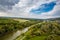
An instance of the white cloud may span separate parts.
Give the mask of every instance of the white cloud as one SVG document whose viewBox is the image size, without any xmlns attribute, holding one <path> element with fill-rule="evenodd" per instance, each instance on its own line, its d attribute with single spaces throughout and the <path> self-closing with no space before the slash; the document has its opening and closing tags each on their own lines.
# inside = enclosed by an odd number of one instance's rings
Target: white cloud
<svg viewBox="0 0 60 40">
<path fill-rule="evenodd" d="M 31 9 L 34 8 L 38 8 L 41 4 L 46 3 L 48 3 L 56 0 L 47 0 L 49 1 L 43 0 L 20 0 L 20 2 L 19 3 L 14 5 L 12 9 L 13 10 L 9 10 L 5 13 L 1 13 L 0 11 L 0 16 L 8 16 L 17 17 L 30 18 L 46 18 L 57 17 L 52 15 L 56 15 L 54 14 L 58 11 L 56 10 L 60 10 L 59 6 L 60 7 L 59 5 L 56 5 L 52 11 L 45 13 L 39 14 L 39 15 L 31 13 L 30 12 Z M 59 4 L 58 1 L 57 4 Z"/>
<path fill-rule="evenodd" d="M 3 12 L 0 12 L 0 16 L 7 16 L 7 14 Z"/>
</svg>

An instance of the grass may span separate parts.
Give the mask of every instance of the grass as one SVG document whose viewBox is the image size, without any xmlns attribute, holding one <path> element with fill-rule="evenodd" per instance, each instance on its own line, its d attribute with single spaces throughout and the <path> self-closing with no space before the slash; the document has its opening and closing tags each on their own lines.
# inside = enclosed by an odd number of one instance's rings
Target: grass
<svg viewBox="0 0 60 40">
<path fill-rule="evenodd" d="M 20 22 L 25 22 L 30 20 L 19 19 L 13 19 Z"/>
<path fill-rule="evenodd" d="M 58 36 L 54 38 L 56 39 L 54 40 L 60 40 L 60 36 Z"/>
<path fill-rule="evenodd" d="M 46 40 L 44 39 L 48 36 L 37 36 L 27 39 L 26 38 L 23 40 Z"/>
<path fill-rule="evenodd" d="M 21 35 L 19 36 L 14 40 L 19 40 L 24 36 Z"/>
</svg>

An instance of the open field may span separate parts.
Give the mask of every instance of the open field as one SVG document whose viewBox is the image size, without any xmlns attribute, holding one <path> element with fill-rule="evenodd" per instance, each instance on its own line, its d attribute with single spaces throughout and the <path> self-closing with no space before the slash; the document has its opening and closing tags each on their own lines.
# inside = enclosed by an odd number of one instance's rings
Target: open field
<svg viewBox="0 0 60 40">
<path fill-rule="evenodd" d="M 0 18 L 0 40 L 60 40 L 60 20 L 59 22 L 60 19 L 55 19 L 51 20 L 53 19 L 47 19 L 49 20 L 45 19 L 41 20 L 37 19 L 36 20 L 34 19 L 28 19 L 30 20 L 24 19 L 17 19 L 13 18 L 15 19 L 11 18 Z M 12 33 L 11 34 L 11 32 L 12 32 Z M 3 35 L 4 35 L 4 36 L 3 37 Z"/>
</svg>

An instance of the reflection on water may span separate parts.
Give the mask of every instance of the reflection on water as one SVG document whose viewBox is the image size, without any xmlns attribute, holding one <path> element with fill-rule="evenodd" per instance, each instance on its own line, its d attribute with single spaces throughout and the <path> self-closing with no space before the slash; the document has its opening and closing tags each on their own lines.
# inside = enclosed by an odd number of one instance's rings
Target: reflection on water
<svg viewBox="0 0 60 40">
<path fill-rule="evenodd" d="M 1 37 L 0 36 L 0 40 L 11 40 L 15 39 L 15 38 L 23 33 L 24 33 L 30 28 L 24 28 L 26 29 L 15 31 L 17 32 L 10 33 L 5 35 Z"/>
</svg>

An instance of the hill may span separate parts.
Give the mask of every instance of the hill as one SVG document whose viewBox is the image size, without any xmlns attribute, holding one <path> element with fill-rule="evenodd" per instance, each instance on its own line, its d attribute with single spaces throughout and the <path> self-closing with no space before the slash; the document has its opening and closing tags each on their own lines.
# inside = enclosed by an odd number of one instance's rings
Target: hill
<svg viewBox="0 0 60 40">
<path fill-rule="evenodd" d="M 44 19 L 44 21 L 42 22 L 40 22 L 36 24 L 29 26 L 30 27 L 31 27 L 27 32 L 23 34 L 16 38 L 16 40 L 60 40 L 60 22 L 56 21 L 57 20 L 59 20 L 60 21 L 60 18 L 54 18 L 53 20 L 51 19 Z"/>
</svg>

